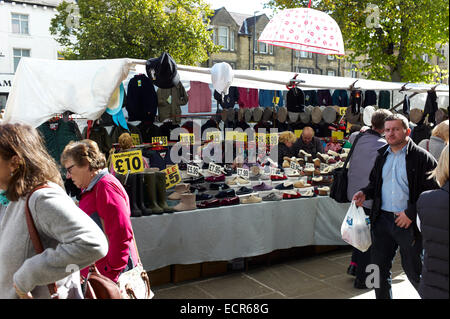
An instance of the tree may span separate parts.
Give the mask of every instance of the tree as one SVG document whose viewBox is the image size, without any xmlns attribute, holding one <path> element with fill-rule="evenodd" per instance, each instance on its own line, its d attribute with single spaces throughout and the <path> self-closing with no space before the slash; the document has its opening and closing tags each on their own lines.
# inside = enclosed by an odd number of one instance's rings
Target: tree
<svg viewBox="0 0 450 319">
<path fill-rule="evenodd" d="M 118 58 L 126 57 L 140 59 L 146 59 L 159 56 L 163 52 L 167 52 L 179 63 L 189 65 L 195 65 L 208 59 L 208 54 L 218 51 L 220 47 L 214 45 L 212 41 L 212 30 L 208 30 L 210 21 L 213 11 L 201 0 L 79 0 L 76 5 L 64 1 L 57 8 L 58 14 L 51 20 L 50 33 L 55 35 L 58 42 L 66 48 L 63 54 L 66 59 L 85 59 Z"/>
<path fill-rule="evenodd" d="M 325 12 L 332 16 L 341 28 L 347 53 L 345 59 L 349 62 L 358 66 L 356 71 L 360 72 L 369 79 L 399 82 L 423 82 L 430 83 L 437 82 L 448 76 L 448 72 L 422 59 L 426 54 L 430 59 L 434 56 L 444 59 L 441 50 L 443 45 L 448 44 L 449 36 L 449 12 L 448 1 L 442 0 L 363 0 L 359 1 L 345 0 L 340 1 L 330 0 L 318 0 L 312 2 L 311 8 Z M 309 0 L 269 0 L 266 6 L 277 10 L 289 8 L 307 7 Z"/>
</svg>

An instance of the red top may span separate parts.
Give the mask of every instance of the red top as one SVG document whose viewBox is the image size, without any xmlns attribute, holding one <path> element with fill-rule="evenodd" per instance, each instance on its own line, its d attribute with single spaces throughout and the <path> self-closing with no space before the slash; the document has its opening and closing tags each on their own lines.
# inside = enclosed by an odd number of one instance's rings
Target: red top
<svg viewBox="0 0 450 319">
<path fill-rule="evenodd" d="M 245 88 L 238 88 L 239 96 L 239 98 L 238 103 L 240 108 L 254 108 L 259 106 L 259 93 L 257 89 Z"/>
</svg>

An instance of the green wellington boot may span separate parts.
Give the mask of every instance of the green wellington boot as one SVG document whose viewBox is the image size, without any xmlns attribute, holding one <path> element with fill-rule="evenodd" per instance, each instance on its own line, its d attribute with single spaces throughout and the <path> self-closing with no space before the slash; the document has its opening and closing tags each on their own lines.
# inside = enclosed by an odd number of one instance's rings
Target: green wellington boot
<svg viewBox="0 0 450 319">
<path fill-rule="evenodd" d="M 173 208 L 169 207 L 166 201 L 166 176 L 165 172 L 155 172 L 156 181 L 156 185 L 157 203 L 164 211 L 165 213 L 169 213 L 174 212 Z"/>
<path fill-rule="evenodd" d="M 158 205 L 157 200 L 156 179 L 155 172 L 145 171 L 144 175 L 145 185 L 147 206 L 151 209 L 153 215 L 154 214 L 161 214 L 165 211 Z"/>
</svg>

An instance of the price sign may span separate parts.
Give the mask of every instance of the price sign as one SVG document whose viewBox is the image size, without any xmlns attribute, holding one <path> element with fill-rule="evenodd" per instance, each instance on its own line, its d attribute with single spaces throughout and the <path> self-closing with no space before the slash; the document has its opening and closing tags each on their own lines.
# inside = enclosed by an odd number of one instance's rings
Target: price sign
<svg viewBox="0 0 450 319">
<path fill-rule="evenodd" d="M 267 138 L 265 133 L 255 133 L 255 139 L 256 143 L 261 144 L 266 144 L 266 142 Z"/>
<path fill-rule="evenodd" d="M 333 131 L 332 133 L 332 137 L 336 137 L 338 140 L 342 140 L 344 137 L 344 132 L 340 131 Z"/>
<path fill-rule="evenodd" d="M 245 179 L 249 179 L 249 170 L 247 169 L 241 168 L 237 168 L 237 175 Z"/>
<path fill-rule="evenodd" d="M 180 133 L 180 142 L 183 144 L 194 145 L 195 139 L 194 134 L 192 133 Z"/>
<path fill-rule="evenodd" d="M 298 138 L 300 138 L 303 130 L 295 130 L 295 136 Z"/>
<path fill-rule="evenodd" d="M 339 107 L 339 112 L 340 116 L 344 115 L 346 113 L 347 107 Z"/>
<path fill-rule="evenodd" d="M 278 145 L 278 134 L 276 133 L 266 134 L 267 140 L 267 144 L 272 146 L 273 145 Z"/>
<path fill-rule="evenodd" d="M 208 171 L 213 174 L 220 175 L 222 172 L 222 167 L 219 165 L 213 163 L 209 163 Z"/>
<path fill-rule="evenodd" d="M 131 134 L 131 137 L 133 141 L 133 145 L 139 145 L 141 144 L 139 134 Z"/>
<path fill-rule="evenodd" d="M 347 123 L 346 133 L 350 133 L 350 128 L 351 130 L 352 124 L 351 123 Z"/>
<path fill-rule="evenodd" d="M 247 140 L 247 134 L 244 132 L 236 132 L 236 136 L 235 134 L 236 141 L 241 142 L 246 142 Z"/>
<path fill-rule="evenodd" d="M 136 151 L 133 151 L 120 153 L 112 154 L 112 161 L 113 167 L 116 172 L 120 174 L 126 174 L 129 170 L 131 173 L 144 172 L 144 165 L 142 157 L 142 153 L 141 149 Z"/>
<path fill-rule="evenodd" d="M 304 167 L 309 168 L 314 168 L 314 163 L 306 163 L 306 166 Z"/>
<path fill-rule="evenodd" d="M 277 168 L 273 167 L 271 167 L 270 170 L 270 174 L 273 175 L 281 175 L 281 170 Z"/>
<path fill-rule="evenodd" d="M 320 170 L 322 171 L 329 166 L 326 165 L 328 164 L 322 163 L 321 163 L 320 166 Z"/>
<path fill-rule="evenodd" d="M 274 96 L 273 100 L 273 104 L 276 106 L 278 106 L 280 99 L 280 97 L 276 97 Z"/>
<path fill-rule="evenodd" d="M 290 168 L 294 170 L 301 170 L 301 166 L 293 161 L 291 161 L 290 164 Z"/>
<path fill-rule="evenodd" d="M 218 132 L 211 132 L 207 133 L 206 139 L 208 140 L 212 140 L 213 143 L 220 143 L 222 139 L 221 132 L 217 131 Z"/>
<path fill-rule="evenodd" d="M 167 136 L 162 136 L 158 137 L 152 137 L 152 143 L 156 143 L 162 146 L 168 146 L 168 143 Z"/>
<path fill-rule="evenodd" d="M 172 188 L 174 186 L 181 182 L 181 176 L 179 171 L 178 164 L 176 164 L 165 169 L 164 171 L 166 174 L 166 189 Z"/>
<path fill-rule="evenodd" d="M 200 176 L 199 172 L 200 168 L 197 166 L 188 164 L 187 167 L 187 175 L 192 176 L 198 177 Z"/>
</svg>

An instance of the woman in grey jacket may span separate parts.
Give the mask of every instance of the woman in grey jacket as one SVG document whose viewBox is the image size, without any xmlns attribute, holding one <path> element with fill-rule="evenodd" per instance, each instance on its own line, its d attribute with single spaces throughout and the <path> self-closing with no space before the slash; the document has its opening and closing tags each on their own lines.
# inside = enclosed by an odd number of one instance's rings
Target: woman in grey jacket
<svg viewBox="0 0 450 319">
<path fill-rule="evenodd" d="M 91 264 L 106 255 L 108 248 L 107 240 L 100 229 L 66 194 L 62 186 L 61 176 L 55 162 L 47 152 L 38 131 L 27 125 L 15 124 L 0 124 L 0 188 L 3 192 L 0 207 L 0 298 L 49 298 L 50 294 L 46 285 L 55 282 L 60 296 L 64 298 L 63 291 L 67 291 L 63 286 L 68 284 L 68 280 L 71 270 L 77 267 L 81 269 Z M 45 184 L 51 187 L 35 191 L 30 198 L 28 206 L 44 247 L 43 253 L 36 255 L 28 230 L 25 215 L 25 206 L 28 195 L 38 186 Z"/>
<path fill-rule="evenodd" d="M 431 153 L 436 160 L 439 160 L 441 153 L 444 148 L 448 143 L 449 139 L 449 120 L 446 120 L 437 125 L 432 131 L 432 135 L 431 135 L 430 139 L 425 139 L 421 141 L 418 145 L 419 146 Z"/>
</svg>

